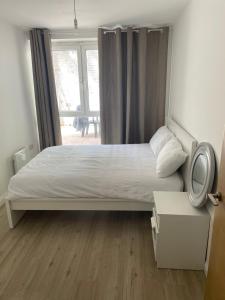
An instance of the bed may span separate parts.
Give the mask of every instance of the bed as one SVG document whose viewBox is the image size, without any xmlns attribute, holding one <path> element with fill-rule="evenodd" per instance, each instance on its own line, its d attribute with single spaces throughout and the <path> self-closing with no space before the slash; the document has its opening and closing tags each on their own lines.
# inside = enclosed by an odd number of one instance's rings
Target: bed
<svg viewBox="0 0 225 300">
<path fill-rule="evenodd" d="M 173 120 L 168 120 L 167 125 L 181 143 L 184 150 L 188 153 L 189 157 L 181 170 L 166 178 L 157 178 L 155 171 L 155 158 L 153 153 L 149 144 L 121 145 L 58 146 L 45 149 L 40 153 L 24 167 L 20 171 L 19 173 L 10 180 L 6 202 L 9 224 L 12 229 L 27 210 L 102 210 L 151 211 L 153 206 L 153 191 L 182 191 L 186 184 L 186 180 L 190 159 L 196 146 L 196 141 Z"/>
</svg>

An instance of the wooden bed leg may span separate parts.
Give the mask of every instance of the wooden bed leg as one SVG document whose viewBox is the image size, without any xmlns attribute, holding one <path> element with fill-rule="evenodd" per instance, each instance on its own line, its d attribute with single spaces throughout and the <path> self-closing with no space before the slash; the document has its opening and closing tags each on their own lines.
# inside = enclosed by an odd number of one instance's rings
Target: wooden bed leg
<svg viewBox="0 0 225 300">
<path fill-rule="evenodd" d="M 9 226 L 12 230 L 13 229 L 23 216 L 24 215 L 26 211 L 20 210 L 12 210 L 10 206 L 10 204 L 8 200 L 7 199 L 5 203 L 7 212 Z"/>
</svg>

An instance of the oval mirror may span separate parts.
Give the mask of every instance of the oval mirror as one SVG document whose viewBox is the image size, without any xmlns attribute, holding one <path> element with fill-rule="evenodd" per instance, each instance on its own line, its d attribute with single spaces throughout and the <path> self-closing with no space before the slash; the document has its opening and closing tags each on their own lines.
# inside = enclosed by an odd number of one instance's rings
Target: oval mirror
<svg viewBox="0 0 225 300">
<path fill-rule="evenodd" d="M 207 199 L 207 194 L 211 192 L 212 187 L 214 179 L 215 167 L 215 157 L 214 152 L 212 146 L 208 143 L 200 143 L 195 152 L 191 163 L 189 175 L 189 184 L 188 191 L 189 197 L 191 204 L 195 207 L 201 207 L 206 203 Z"/>
</svg>

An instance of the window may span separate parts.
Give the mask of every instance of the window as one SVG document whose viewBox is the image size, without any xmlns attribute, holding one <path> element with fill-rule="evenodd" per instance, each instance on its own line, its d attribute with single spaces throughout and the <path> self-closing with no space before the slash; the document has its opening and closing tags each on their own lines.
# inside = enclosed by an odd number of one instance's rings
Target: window
<svg viewBox="0 0 225 300">
<path fill-rule="evenodd" d="M 96 42 L 53 42 L 53 61 L 57 96 L 60 116 L 63 141 L 64 144 L 73 143 L 100 143 L 100 124 L 99 115 L 100 111 L 99 98 L 99 80 L 98 57 L 98 51 Z"/>
</svg>

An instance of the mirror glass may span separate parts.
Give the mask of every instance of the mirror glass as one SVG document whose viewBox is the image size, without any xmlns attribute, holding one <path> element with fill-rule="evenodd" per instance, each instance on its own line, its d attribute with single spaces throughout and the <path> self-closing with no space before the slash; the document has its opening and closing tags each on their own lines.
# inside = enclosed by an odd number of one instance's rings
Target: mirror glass
<svg viewBox="0 0 225 300">
<path fill-rule="evenodd" d="M 214 152 L 212 146 L 208 143 L 204 142 L 199 144 L 199 145 L 196 149 L 191 162 L 189 174 L 188 191 L 189 199 L 191 203 L 194 207 L 201 207 L 206 203 L 207 199 L 207 194 L 211 192 L 213 182 L 214 178 L 215 166 L 215 159 Z"/>
<path fill-rule="evenodd" d="M 192 187 L 194 194 L 198 195 L 199 194 L 203 191 L 205 185 L 208 169 L 207 162 L 207 158 L 205 155 L 201 154 L 199 154 L 196 159 L 193 167 L 192 178 Z"/>
</svg>

